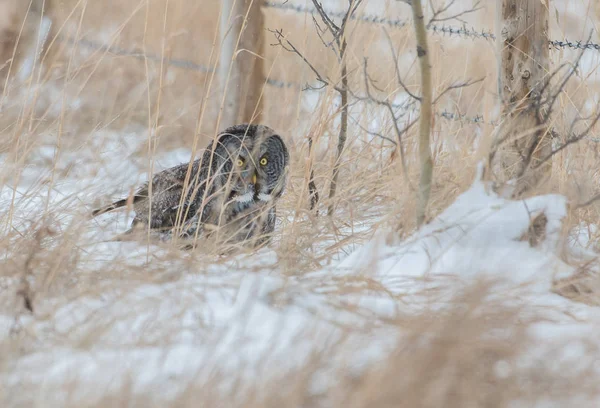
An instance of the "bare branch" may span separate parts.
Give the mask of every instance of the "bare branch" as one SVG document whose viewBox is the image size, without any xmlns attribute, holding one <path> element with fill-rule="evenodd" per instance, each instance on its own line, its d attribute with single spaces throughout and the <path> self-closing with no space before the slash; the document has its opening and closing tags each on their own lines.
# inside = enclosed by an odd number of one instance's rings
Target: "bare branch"
<svg viewBox="0 0 600 408">
<path fill-rule="evenodd" d="M 368 134 L 372 136 L 374 136 L 391 143 L 395 146 L 399 145 L 396 141 L 380 133 L 372 131 L 368 129 L 361 125 L 359 121 L 351 116 L 348 118 L 350 119 L 363 131 Z"/>
<path fill-rule="evenodd" d="M 336 193 L 339 171 L 341 164 L 341 159 L 347 138 L 348 118 L 348 75 L 345 57 L 347 46 L 347 42 L 344 37 L 340 50 L 341 64 L 341 73 L 342 89 L 339 91 L 341 99 L 341 114 L 340 129 L 338 137 L 337 155 L 335 164 L 333 170 L 332 179 L 330 187 L 329 199 L 331 200 L 328 210 L 328 215 L 332 216 L 334 211 L 334 206 L 332 200 Z"/>
<path fill-rule="evenodd" d="M 384 27 L 383 30 L 385 34 L 390 45 L 390 47 L 394 61 L 396 75 L 397 77 L 397 81 L 407 94 L 412 98 L 420 101 L 421 98 L 412 93 L 407 87 L 402 80 L 399 68 L 398 57 L 394 48 L 393 43 L 388 31 Z"/>
<path fill-rule="evenodd" d="M 544 103 L 546 111 L 544 115 L 544 121 L 547 121 L 550 117 L 552 113 L 554 106 L 560 95 L 563 91 L 567 84 L 576 72 L 582 59 L 585 50 L 582 50 L 579 54 L 572 67 L 561 83 L 557 88 L 551 95 L 548 102 Z M 542 89 L 544 90 L 548 87 L 553 76 L 551 76 L 546 82 L 546 83 Z M 541 108 L 538 104 L 538 113 Z M 588 39 L 588 42 L 591 38 L 591 33 Z"/>
<path fill-rule="evenodd" d="M 443 96 L 447 93 L 453 90 L 465 88 L 478 83 L 482 82 L 485 78 L 483 76 L 482 78 L 474 80 L 468 80 L 464 82 L 456 83 L 453 84 L 449 86 L 445 89 L 434 99 L 433 104 L 436 104 L 441 98 Z"/>
<path fill-rule="evenodd" d="M 591 205 L 598 201 L 600 201 L 600 193 L 598 193 L 588 200 L 582 203 L 577 204 L 572 208 L 575 209 L 579 209 L 590 206 Z"/>
<path fill-rule="evenodd" d="M 343 36 L 345 33 L 346 26 L 349 19 L 356 11 L 357 9 L 360 5 L 362 1 L 363 0 L 348 0 L 348 8 L 342 20 L 342 22 L 339 33 L 339 36 Z"/>
<path fill-rule="evenodd" d="M 309 207 L 310 211 L 315 210 L 317 217 L 318 215 L 318 210 L 317 205 L 318 207 L 319 197 L 318 190 L 316 186 L 315 181 L 314 170 L 312 162 L 313 142 L 313 138 L 311 134 L 308 139 L 309 159 L 310 172 L 308 185 L 309 193 Z"/>
<path fill-rule="evenodd" d="M 435 23 L 443 22 L 453 20 L 457 20 L 463 23 L 466 23 L 461 17 L 471 14 L 483 8 L 480 5 L 481 1 L 477 1 L 472 8 L 458 12 L 458 13 L 446 16 L 441 16 L 445 13 L 456 3 L 456 0 L 452 0 L 440 8 L 434 11 L 431 1 L 430 4 L 432 8 L 433 15 L 427 24 L 427 28 L 429 28 Z"/>
<path fill-rule="evenodd" d="M 405 180 L 411 191 L 416 191 L 412 185 L 408 176 L 408 168 L 402 142 L 402 136 L 419 120 L 416 119 L 409 123 L 402 131 L 398 125 L 398 120 L 391 104 L 388 100 L 380 100 L 372 95 L 370 89 L 370 84 L 372 80 L 368 74 L 367 59 L 365 58 L 363 66 L 365 85 L 365 91 L 368 97 L 360 97 L 356 95 L 352 96 L 358 99 L 367 100 L 387 108 L 392 118 L 392 121 L 398 142 L 397 146 L 399 150 L 401 159 L 401 163 L 403 170 Z"/>
<path fill-rule="evenodd" d="M 327 42 L 323 36 L 323 35 L 327 29 L 321 28 L 321 27 L 318 22 L 314 15 L 312 15 L 312 19 L 314 24 L 317 29 L 317 34 L 323 45 L 327 48 L 331 49 L 335 54 L 339 61 L 339 54 L 335 47 L 333 46 L 335 39 L 329 42 Z"/>
<path fill-rule="evenodd" d="M 543 164 L 549 160 L 555 155 L 569 146 L 578 142 L 582 140 L 587 137 L 592 128 L 600 121 L 600 112 L 594 116 L 591 124 L 582 132 L 576 135 L 572 136 L 565 142 L 559 147 L 555 149 L 548 155 L 541 160 L 533 169 L 533 170 L 537 169 L 543 165 Z"/>
<path fill-rule="evenodd" d="M 314 6 L 317 12 L 320 16 L 323 21 L 326 25 L 331 33 L 334 37 L 335 38 L 340 29 L 335 23 L 327 14 L 323 8 L 323 6 L 316 0 L 312 0 Z"/>
<path fill-rule="evenodd" d="M 272 30 L 268 30 L 273 33 L 278 42 L 278 43 L 270 45 L 275 46 L 280 45 L 284 50 L 297 54 L 309 67 L 316 76 L 318 81 L 319 81 L 325 86 L 330 85 L 330 81 L 323 78 L 323 77 L 315 67 L 308 60 L 290 41 L 286 39 L 281 30 Z M 315 87 L 310 89 L 316 89 Z"/>
</svg>

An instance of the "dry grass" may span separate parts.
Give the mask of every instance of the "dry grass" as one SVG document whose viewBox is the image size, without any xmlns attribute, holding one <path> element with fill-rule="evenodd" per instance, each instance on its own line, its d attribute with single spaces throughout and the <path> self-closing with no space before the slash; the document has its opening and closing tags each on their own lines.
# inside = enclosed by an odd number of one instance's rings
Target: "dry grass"
<svg viewBox="0 0 600 408">
<path fill-rule="evenodd" d="M 350 363 L 364 345 L 351 338 L 331 342 L 319 352 L 315 352 L 298 368 L 272 375 L 267 374 L 268 361 L 256 369 L 263 374 L 255 377 L 250 386 L 240 376 L 215 370 L 208 377 L 200 374 L 195 378 L 182 378 L 176 385 L 185 389 L 169 407 L 281 407 L 371 407 L 488 407 L 537 406 L 551 402 L 557 406 L 573 406 L 592 407 L 598 391 L 598 374 L 593 361 L 581 361 L 578 370 L 573 370 L 572 361 L 561 361 L 561 345 L 550 346 L 541 352 L 531 353 L 532 349 L 538 347 L 529 333 L 530 328 L 540 321 L 533 311 L 485 299 L 493 286 L 481 283 L 466 288 L 448 301 L 452 306 L 442 313 L 425 310 L 419 314 L 388 322 L 379 335 L 399 329 L 402 334 L 391 346 L 389 356 L 366 370 L 359 370 Z M 88 399 L 77 390 L 80 386 L 77 379 L 65 386 L 64 406 L 107 407 L 136 407 L 163 406 L 161 397 L 137 392 L 133 386 L 136 373 L 132 371 L 130 381 L 115 389 L 107 389 L 103 397 Z M 5 402 L 11 406 L 31 406 L 19 404 L 27 390 L 22 388 L 19 393 L 8 393 Z M 590 353 L 596 353 L 598 347 L 592 339 L 583 339 L 582 343 Z M 319 380 L 333 382 L 326 393 L 321 394 Z M 220 389 L 225 383 L 234 385 L 224 396 Z M 335 371 L 330 365 L 332 359 L 341 361 L 340 368 Z M 41 397 L 50 392 L 44 389 Z M 307 332 L 304 338 L 313 336 Z"/>
<path fill-rule="evenodd" d="M 1 191 L 26 183 L 28 188 L 12 195 L 0 213 L 1 286 L 0 311 L 8 316 L 28 316 L 24 301 L 33 303 L 35 318 L 41 321 L 53 315 L 59 304 L 85 296 L 101 296 L 104 291 L 125 292 L 146 283 L 175 282 L 187 273 L 205 274 L 206 265 L 225 261 L 207 253 L 184 255 L 170 247 L 138 264 L 122 252 L 108 259 L 96 259 L 89 253 L 107 235 L 81 216 L 93 206 L 129 189 L 138 179 L 110 190 L 85 186 L 81 193 L 47 199 L 65 183 L 73 185 L 106 173 L 115 162 L 106 162 L 99 152 L 106 144 L 104 133 L 136 133 L 139 144 L 123 158 L 137 166 L 139 175 L 152 170 L 157 157 L 176 148 L 202 149 L 217 130 L 216 120 L 220 100 L 216 76 L 146 60 L 72 45 L 66 39 L 87 39 L 129 50 L 137 50 L 214 67 L 218 58 L 218 28 L 219 2 L 212 0 L 46 1 L 47 14 L 54 22 L 45 49 L 35 52 L 41 0 L 28 13 L 23 1 L 0 0 L 0 74 L 10 75 L 0 102 Z M 569 394 L 587 395 L 597 391 L 597 374 L 569 377 L 540 356 L 537 366 L 519 367 L 518 360 L 532 344 L 527 330 L 533 322 L 521 320 L 520 310 L 492 303 L 485 296 L 487 286 L 475 286 L 453 300 L 450 312 L 440 315 L 430 310 L 386 325 L 403 332 L 390 357 L 359 375 L 336 371 L 337 382 L 326 396 L 311 392 L 313 375 L 327 369 L 332 355 L 343 361 L 345 353 L 360 353 L 360 344 L 344 341 L 318 353 L 296 370 L 275 378 L 258 378 L 251 389 L 241 387 L 226 401 L 218 391 L 219 373 L 204 381 L 192 381 L 183 395 L 170 406 L 365 406 L 450 407 L 508 406 L 516 398 L 528 406 L 546 399 L 568 402 Z M 339 102 L 334 90 L 303 93 L 293 87 L 281 89 L 264 85 L 264 122 L 283 134 L 292 154 L 292 170 L 289 187 L 278 209 L 282 219 L 274 247 L 282 273 L 300 277 L 337 259 L 371 237 L 376 228 L 392 226 L 403 236 L 415 230 L 415 194 L 404 181 L 398 153 L 392 144 L 367 134 L 364 128 L 394 138 L 389 115 L 378 106 L 360 103 L 351 107 L 350 130 L 332 219 L 312 216 L 308 211 L 307 136 L 313 136 L 316 182 L 323 199 L 329 187 L 339 123 Z M 493 46 L 483 41 L 431 36 L 433 79 L 437 94 L 453 82 L 484 77 L 477 85 L 447 94 L 435 109 L 492 117 L 495 105 L 496 65 Z M 437 215 L 471 184 L 477 162 L 485 158 L 494 127 L 438 118 L 433 123 L 434 180 L 428 218 Z M 363 89 L 362 63 L 367 56 L 371 76 L 392 100 L 399 92 L 389 46 L 380 25 L 351 23 L 349 34 L 349 78 L 352 89 Z M 580 203 L 597 192 L 597 143 L 584 141 L 563 151 L 553 163 L 552 190 Z M 336 81 L 340 77 L 336 58 L 322 46 L 309 16 L 266 9 L 266 28 L 281 29 L 320 71 Z M 314 76 L 298 58 L 277 47 L 267 47 L 264 68 L 272 79 L 313 84 Z M 554 125 L 563 130 L 579 112 L 588 114 L 583 105 L 598 92 L 597 83 L 577 77 L 567 89 Z M 18 357 L 47 346 L 38 333 L 29 333 L 25 322 L 1 346 L 6 357 L 0 360 L 0 369 L 6 372 Z M 416 92 L 418 81 L 411 27 L 389 30 L 406 84 Z M 557 292 L 576 300 L 596 305 L 599 282 L 592 259 L 576 280 L 557 283 Z M 74 383 L 63 406 L 153 406 L 152 398 L 138 395 L 126 385 L 102 399 L 85 403 L 67 398 L 78 386 Z M 596 224 L 600 214 L 599 202 L 570 213 L 566 227 Z M 416 135 L 412 130 L 404 136 L 410 180 L 418 180 Z M 493 27 L 493 5 L 486 6 L 468 21 L 478 27 Z M 2 390 L 0 396 L 10 406 L 28 406 L 13 389 Z M 552 33 L 575 32 L 577 21 L 563 19 Z M 389 1 L 387 14 L 393 18 L 407 11 L 399 2 Z M 552 52 L 555 65 L 573 58 L 573 52 Z M 512 336 L 501 342 L 490 338 L 489 332 L 506 329 Z M 29 57 L 38 55 L 37 64 L 24 76 Z M 600 231 L 593 230 L 588 246 L 597 246 Z M 18 39 L 18 49 L 12 62 L 7 59 Z M 58 148 L 45 157 L 40 152 L 49 146 Z M 329 204 L 325 198 L 320 205 L 322 213 Z M 406 113 L 405 122 L 414 119 L 414 113 Z M 27 209 L 38 201 L 43 208 Z M 72 158 L 82 156 L 86 164 Z M 175 273 L 172 264 L 182 265 Z"/>
</svg>

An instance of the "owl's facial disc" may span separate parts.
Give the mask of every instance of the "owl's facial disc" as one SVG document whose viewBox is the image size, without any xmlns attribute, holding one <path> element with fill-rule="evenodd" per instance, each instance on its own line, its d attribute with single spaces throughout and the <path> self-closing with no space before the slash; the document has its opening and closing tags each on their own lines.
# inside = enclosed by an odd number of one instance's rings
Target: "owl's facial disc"
<svg viewBox="0 0 600 408">
<path fill-rule="evenodd" d="M 230 199 L 240 203 L 249 203 L 250 201 L 267 203 L 273 201 L 276 197 L 273 191 L 278 183 L 278 179 L 276 176 L 278 166 L 276 153 L 271 152 L 270 146 L 274 142 L 269 139 L 269 143 L 256 144 L 252 143 L 247 143 L 242 146 L 230 145 L 229 150 L 233 170 L 229 180 L 231 194 Z"/>
<path fill-rule="evenodd" d="M 242 204 L 248 204 L 256 200 L 258 176 L 252 160 L 249 155 L 243 154 L 246 152 L 240 152 L 236 158 L 232 160 L 234 165 L 230 180 L 229 179 L 231 193 L 230 198 L 232 201 Z"/>
</svg>

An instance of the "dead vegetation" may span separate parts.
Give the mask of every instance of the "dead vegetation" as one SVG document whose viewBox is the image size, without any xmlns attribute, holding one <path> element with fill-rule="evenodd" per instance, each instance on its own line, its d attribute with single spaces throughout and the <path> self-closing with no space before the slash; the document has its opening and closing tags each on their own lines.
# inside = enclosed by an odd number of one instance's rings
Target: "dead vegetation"
<svg viewBox="0 0 600 408">
<path fill-rule="evenodd" d="M 77 0 L 43 2 L 53 26 L 42 47 L 36 40 L 41 25 L 40 4 L 34 1 L 30 11 L 20 9 L 26 2 L 0 0 L 0 73 L 8 77 L 0 105 L 0 136 L 2 207 L 0 212 L 1 290 L 0 311 L 15 318 L 10 338 L 2 342 L 1 370 L 9 373 L 18 357 L 43 349 L 40 334 L 27 332 L 27 319 L 45 320 L 65 302 L 85 296 L 100 297 L 107 291 L 123 292 L 150 283 L 173 282 L 188 274 L 204 274 L 208 264 L 225 262 L 209 253 L 185 255 L 165 245 L 164 252 L 133 258 L 126 250 L 107 259 L 93 252 L 125 222 L 124 214 L 99 224 L 84 222 L 83 214 L 101 198 L 126 191 L 136 180 L 127 185 L 111 185 L 109 168 L 115 164 L 100 153 L 112 142 L 106 133 L 132 133 L 141 141 L 123 156 L 142 174 L 154 168 L 158 156 L 178 148 L 199 149 L 214 135 L 219 100 L 217 75 L 198 68 L 218 66 L 218 2 L 185 0 L 117 1 L 104 2 Z M 349 97 L 347 138 L 343 155 L 337 155 L 340 113 L 344 110 L 335 88 L 301 91 L 306 84 L 314 85 L 314 72 L 278 47 L 265 47 L 264 71 L 270 78 L 293 86 L 264 86 L 263 122 L 284 134 L 292 155 L 292 176 L 281 207 L 275 251 L 280 269 L 288 277 L 303 276 L 340 258 L 371 238 L 377 228 L 392 227 L 401 237 L 415 230 L 417 201 L 409 183 L 419 185 L 418 129 L 404 131 L 400 148 L 395 125 L 407 126 L 417 118 L 411 104 L 398 96 L 403 90 L 397 75 L 401 70 L 403 86 L 415 94 L 420 88 L 412 26 L 382 30 L 381 25 L 349 21 L 346 33 L 347 86 L 357 92 Z M 275 378 L 258 376 L 248 389 L 241 387 L 226 400 L 216 390 L 223 380 L 219 372 L 207 380 L 192 381 L 172 406 L 263 406 L 437 407 L 510 406 L 517 399 L 527 407 L 549 398 L 569 404 L 573 395 L 586 407 L 585 397 L 597 393 L 597 373 L 591 370 L 571 377 L 552 364 L 553 349 L 526 368 L 517 363 L 532 343 L 528 330 L 536 319 L 522 320 L 521 310 L 492 302 L 486 298 L 487 285 L 475 285 L 451 301 L 453 308 L 441 315 L 432 310 L 385 324 L 403 332 L 389 358 L 361 373 L 335 372 L 336 383 L 326 395 L 314 391 L 314 375 L 326 370 L 332 355 L 343 361 L 346 353 L 361 353 L 360 344 L 342 342 L 315 354 L 294 371 Z M 436 216 L 470 185 L 477 163 L 488 157 L 493 138 L 497 72 L 493 46 L 489 41 L 428 36 L 434 98 L 460 80 L 482 78 L 482 82 L 448 91 L 435 107 L 430 128 L 434 170 L 427 219 Z M 574 226 L 595 226 L 600 215 L 600 202 L 588 201 L 598 193 L 598 152 L 594 126 L 587 137 L 554 155 L 550 190 L 586 206 L 573 206 L 565 227 L 565 243 Z M 328 78 L 340 79 L 340 64 L 333 52 L 327 52 L 310 16 L 266 8 L 265 27 L 282 32 Z M 597 83 L 575 74 L 557 99 L 553 127 L 567 131 L 577 116 L 590 117 L 595 113 L 584 104 L 597 92 Z M 597 305 L 600 282 L 594 259 L 580 266 L 579 276 L 556 282 L 555 291 L 572 300 Z M 126 383 L 101 399 L 85 401 L 67 397 L 77 391 L 75 380 L 61 406 L 152 406 L 151 398 L 139 394 Z M 321 193 L 319 209 L 336 208 L 332 218 L 315 216 L 309 204 L 316 191 L 330 191 L 334 169 L 339 179 L 331 202 Z M 464 19 L 480 28 L 492 25 L 495 9 L 487 4 Z M 387 106 L 352 97 L 365 90 L 365 78 L 373 93 L 396 106 L 391 117 Z M 10 406 L 30 406 L 20 398 L 30 390 L 3 389 L 0 396 Z M 573 52 L 551 51 L 554 67 L 578 56 Z M 535 246 L 540 239 L 538 218 L 523 239 Z M 551 33 L 574 32 L 577 22 L 565 18 Z M 408 6 L 389 1 L 386 14 L 397 17 Z M 584 247 L 596 248 L 600 232 L 591 227 Z M 192 61 L 198 70 L 175 64 L 160 65 L 161 55 L 172 62 Z M 68 189 L 60 196 L 63 184 L 80 182 L 85 184 L 77 194 Z M 500 330 L 510 334 L 503 342 L 491 338 L 488 333 Z M 68 333 L 54 333 L 53 344 L 71 340 Z M 441 115 L 445 110 L 467 117 L 450 121 Z M 486 121 L 475 125 L 468 118 L 482 113 Z M 369 13 L 368 1 L 363 1 L 356 13 Z M 557 132 L 561 143 L 568 142 L 569 132 Z M 112 147 L 116 153 L 129 148 L 124 142 Z M 85 181 L 89 179 L 103 182 L 99 188 Z M 365 295 L 373 289 L 365 277 Z M 12 191 L 26 180 L 27 189 Z M 352 289 L 340 284 L 341 295 Z M 90 343 L 76 343 L 84 351 Z M 107 43 L 111 49 L 95 47 Z"/>
</svg>

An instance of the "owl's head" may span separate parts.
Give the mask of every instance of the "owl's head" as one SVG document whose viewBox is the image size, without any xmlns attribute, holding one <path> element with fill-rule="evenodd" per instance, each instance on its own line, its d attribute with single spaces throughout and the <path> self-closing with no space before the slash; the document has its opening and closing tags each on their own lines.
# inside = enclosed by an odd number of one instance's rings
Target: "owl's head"
<svg viewBox="0 0 600 408">
<path fill-rule="evenodd" d="M 278 198 L 283 192 L 285 188 L 289 157 L 287 148 L 281 137 L 270 128 L 262 125 L 248 125 L 244 124 L 228 128 L 219 134 L 214 151 L 215 156 L 219 157 L 219 168 L 216 172 L 220 178 L 220 185 L 225 187 L 229 192 L 231 200 L 241 203 L 262 202 L 270 202 Z"/>
</svg>

